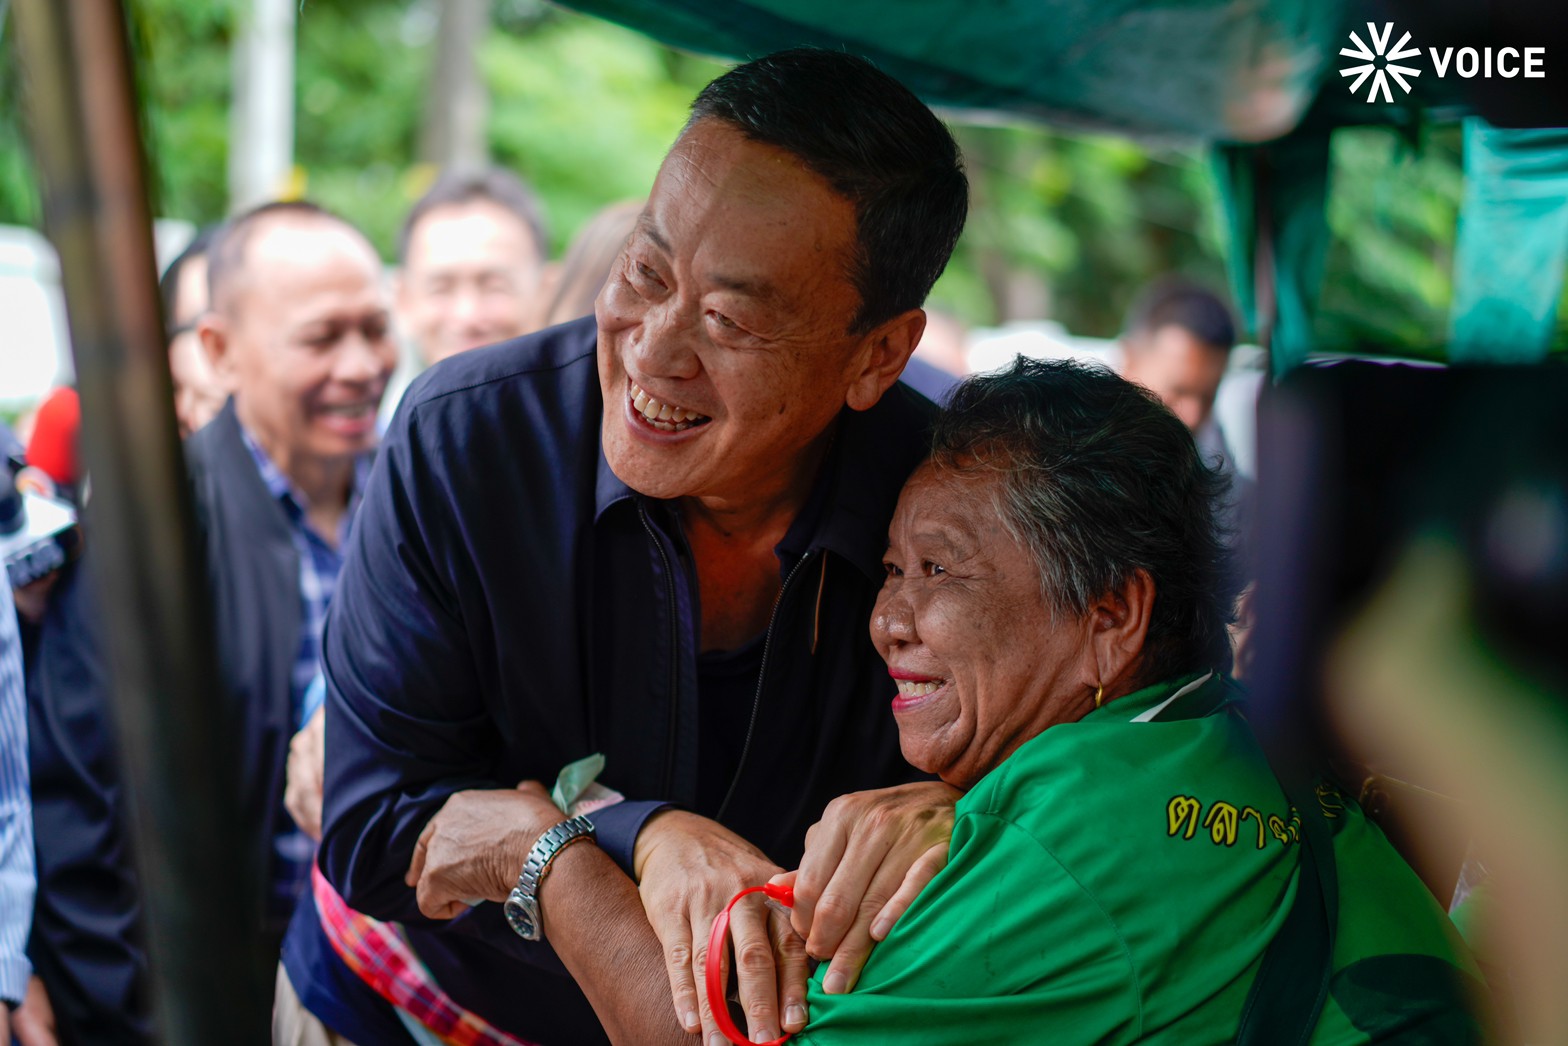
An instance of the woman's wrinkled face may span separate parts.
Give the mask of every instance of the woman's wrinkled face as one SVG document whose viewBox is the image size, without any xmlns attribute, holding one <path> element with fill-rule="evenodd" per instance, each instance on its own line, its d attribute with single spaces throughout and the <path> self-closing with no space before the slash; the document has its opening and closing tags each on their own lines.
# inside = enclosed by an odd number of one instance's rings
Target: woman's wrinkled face
<svg viewBox="0 0 1568 1046">
<path fill-rule="evenodd" d="M 1026 741 L 1055 723 L 1079 718 L 1093 703 L 1095 664 L 1089 641 L 1088 615 L 1075 618 L 1049 606 L 1036 562 L 1026 547 L 1011 536 L 999 516 L 1000 475 L 989 471 L 957 471 L 926 464 L 918 468 L 904 487 L 890 530 L 885 580 L 872 615 L 871 635 L 899 688 L 893 706 L 904 756 L 913 765 L 967 790 Z"/>
</svg>

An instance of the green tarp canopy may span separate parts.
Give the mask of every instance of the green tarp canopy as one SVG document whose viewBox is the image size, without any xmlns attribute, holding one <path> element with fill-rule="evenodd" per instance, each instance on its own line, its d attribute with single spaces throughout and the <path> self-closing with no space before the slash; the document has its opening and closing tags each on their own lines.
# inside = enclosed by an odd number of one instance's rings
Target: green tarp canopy
<svg viewBox="0 0 1568 1046">
<path fill-rule="evenodd" d="M 969 116 L 1027 118 L 1063 127 L 1107 131 L 1139 138 L 1198 138 L 1211 142 L 1233 247 L 1229 258 L 1233 290 L 1250 329 L 1271 348 L 1274 371 L 1281 374 L 1315 351 L 1345 348 L 1315 344 L 1311 333 L 1329 235 L 1324 211 L 1329 185 L 1329 140 L 1337 126 L 1377 123 L 1412 127 L 1423 119 L 1465 119 L 1465 197 L 1459 227 L 1448 355 L 1455 362 L 1534 362 L 1550 350 L 1568 247 L 1568 130 L 1504 130 L 1465 114 L 1451 93 L 1453 81 L 1428 75 L 1374 103 L 1352 95 L 1340 49 L 1363 41 L 1382 53 L 1399 47 L 1369 3 L 1347 0 L 565 0 L 565 5 L 615 21 L 680 49 L 739 59 L 806 44 L 863 54 L 937 107 Z"/>
</svg>

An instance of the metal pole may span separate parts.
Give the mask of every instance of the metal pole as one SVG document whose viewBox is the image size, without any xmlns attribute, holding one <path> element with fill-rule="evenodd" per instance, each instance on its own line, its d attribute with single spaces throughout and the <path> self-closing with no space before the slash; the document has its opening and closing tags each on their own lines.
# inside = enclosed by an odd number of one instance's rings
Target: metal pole
<svg viewBox="0 0 1568 1046">
<path fill-rule="evenodd" d="M 255 907 L 257 871 L 236 858 L 245 853 L 234 774 L 237 734 L 227 729 L 194 522 L 173 416 L 125 15 L 119 0 L 16 0 L 12 8 L 28 118 L 41 182 L 46 228 L 59 253 L 82 407 L 82 442 L 91 480 L 89 552 L 109 649 L 122 768 L 132 799 L 155 1003 L 165 1042 L 176 1046 L 263 1043 L 266 1039 L 269 965 L 261 952 Z"/>
<path fill-rule="evenodd" d="M 233 48 L 233 100 L 230 113 L 229 194 L 231 211 L 236 213 L 277 198 L 283 191 L 293 165 L 294 125 L 296 0 L 250 0 L 240 12 Z"/>
<path fill-rule="evenodd" d="M 489 107 L 487 91 L 479 72 L 477 54 L 489 22 L 491 0 L 443 0 L 438 17 L 434 61 L 420 134 L 419 159 L 439 170 L 479 170 L 489 163 L 486 127 Z"/>
</svg>

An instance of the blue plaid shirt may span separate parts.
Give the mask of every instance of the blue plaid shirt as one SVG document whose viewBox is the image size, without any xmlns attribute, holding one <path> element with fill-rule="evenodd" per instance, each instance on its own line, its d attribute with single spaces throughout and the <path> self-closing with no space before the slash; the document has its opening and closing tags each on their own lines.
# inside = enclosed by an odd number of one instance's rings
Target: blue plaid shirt
<svg viewBox="0 0 1568 1046">
<path fill-rule="evenodd" d="M 301 609 L 300 643 L 291 678 L 291 722 L 299 722 L 306 690 L 321 669 L 321 638 L 328 608 L 342 564 L 342 550 L 346 547 L 371 461 L 367 454 L 356 461 L 349 502 L 341 524 L 336 548 L 325 540 L 307 524 L 303 496 L 243 427 L 242 437 L 269 492 L 282 504 L 298 554 Z M 286 921 L 303 889 L 307 886 L 315 843 L 297 827 L 285 810 L 274 839 L 275 866 L 272 877 L 273 914 Z"/>
</svg>

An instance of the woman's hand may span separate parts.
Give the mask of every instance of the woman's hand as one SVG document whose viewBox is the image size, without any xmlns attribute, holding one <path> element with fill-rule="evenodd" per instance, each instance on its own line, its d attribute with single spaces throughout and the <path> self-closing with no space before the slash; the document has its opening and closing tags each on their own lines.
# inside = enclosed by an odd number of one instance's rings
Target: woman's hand
<svg viewBox="0 0 1568 1046">
<path fill-rule="evenodd" d="M 651 818 L 639 835 L 634 856 L 634 868 L 645 913 L 663 949 L 677 1021 L 688 1033 L 702 1031 L 704 1044 L 717 1033 L 703 987 L 708 938 L 714 918 L 741 889 L 763 884 L 781 870 L 748 842 L 711 820 L 683 811 L 668 811 Z M 753 1039 L 773 1040 L 782 1029 L 796 1033 L 806 1024 L 805 995 L 808 970 L 803 946 L 784 919 L 760 904 L 742 902 L 732 911 L 731 930 L 740 998 Z"/>
<path fill-rule="evenodd" d="M 805 855 L 792 883 L 796 892 L 791 924 L 805 940 L 808 955 L 831 961 L 822 986 L 829 995 L 851 990 L 875 941 L 881 941 L 925 885 L 945 866 L 954 820 L 954 808 L 961 791 L 939 782 L 923 782 L 849 794 L 834 800 L 807 834 Z"/>
</svg>

